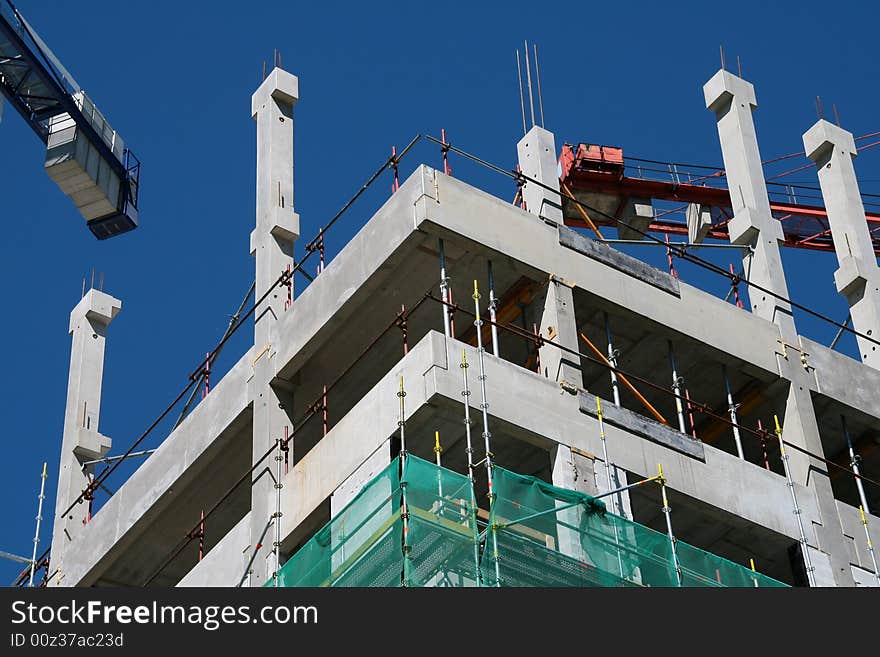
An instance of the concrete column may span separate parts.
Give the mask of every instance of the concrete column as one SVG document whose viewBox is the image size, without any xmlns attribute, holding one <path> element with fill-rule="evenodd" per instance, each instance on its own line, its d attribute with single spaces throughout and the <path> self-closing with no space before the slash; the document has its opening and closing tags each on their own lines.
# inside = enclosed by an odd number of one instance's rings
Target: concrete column
<svg viewBox="0 0 880 657">
<path fill-rule="evenodd" d="M 750 246 L 755 250 L 749 265 L 749 256 L 745 257 L 744 264 L 753 282 L 788 299 L 788 292 L 778 244 L 784 237 L 780 222 L 772 218 L 752 114 L 757 104 L 753 84 L 721 69 L 703 87 L 706 106 L 715 113 L 734 217 L 728 224 L 730 243 Z M 752 312 L 779 325 L 784 340 L 794 343 L 797 337 L 794 321 L 789 304 L 750 287 L 749 296 Z"/>
<path fill-rule="evenodd" d="M 834 274 L 837 291 L 846 298 L 849 304 L 853 326 L 858 331 L 875 338 L 880 335 L 880 275 L 853 165 L 857 152 L 852 134 L 824 120 L 819 120 L 802 136 L 806 154 L 815 163 L 832 233 L 839 268 Z M 862 362 L 880 370 L 880 353 L 875 343 L 856 337 Z"/>
<path fill-rule="evenodd" d="M 594 467 L 593 459 L 563 444 L 557 444 L 551 449 L 552 485 L 590 495 L 596 495 Z M 580 542 L 579 532 L 574 528 L 578 528 L 578 508 L 559 511 L 556 518 L 570 527 L 561 526 L 557 528 L 558 549 L 561 553 L 581 561 L 585 557 Z"/>
<path fill-rule="evenodd" d="M 546 289 L 540 327 L 541 336 L 567 348 L 578 351 L 579 346 L 576 320 L 574 310 L 572 286 L 552 275 Z M 583 388 L 583 378 L 578 357 L 553 345 L 543 345 L 539 350 L 542 373 L 552 380 L 568 383 L 579 388 Z M 535 307 L 541 307 L 539 299 Z"/>
<path fill-rule="evenodd" d="M 51 571 L 59 571 L 50 583 L 55 586 L 64 584 L 64 555 L 67 546 L 82 528 L 89 511 L 88 501 L 83 500 L 64 516 L 60 516 L 90 483 L 89 477 L 94 473 L 94 465 L 82 467 L 84 462 L 101 458 L 110 450 L 111 440 L 98 432 L 106 333 L 107 327 L 121 309 L 121 301 L 103 292 L 93 289 L 87 292 L 70 314 L 69 332 L 72 337 L 71 356 L 54 519 L 51 552 Z"/>
<path fill-rule="evenodd" d="M 293 244 L 299 233 L 299 218 L 293 208 L 293 107 L 298 99 L 298 78 L 276 67 L 252 96 L 252 117 L 257 121 L 256 226 L 250 237 L 250 252 L 255 256 L 256 274 L 255 296 L 258 300 L 293 262 Z M 256 463 L 283 434 L 285 426 L 293 427 L 286 410 L 293 410 L 288 395 L 275 379 L 276 321 L 285 310 L 288 289 L 279 285 L 256 311 L 253 356 L 253 375 L 249 383 L 249 393 L 253 402 L 253 458 Z M 262 586 L 273 574 L 275 565 L 273 548 L 275 513 L 275 460 L 270 456 L 254 471 L 251 504 L 251 550 L 255 551 L 250 582 L 251 586 Z"/>
<path fill-rule="evenodd" d="M 540 126 L 533 126 L 517 145 L 518 160 L 521 172 L 525 175 L 539 181 L 555 190 L 559 190 L 559 177 L 554 135 Z M 561 199 L 559 195 L 532 183 L 526 183 L 521 191 L 528 211 L 552 224 L 558 225 L 563 223 L 561 205 Z"/>
</svg>

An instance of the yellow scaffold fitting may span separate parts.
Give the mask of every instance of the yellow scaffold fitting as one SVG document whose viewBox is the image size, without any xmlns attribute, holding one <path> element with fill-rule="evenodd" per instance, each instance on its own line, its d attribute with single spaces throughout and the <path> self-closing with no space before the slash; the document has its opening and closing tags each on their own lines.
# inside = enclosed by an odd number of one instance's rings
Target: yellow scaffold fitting
<svg viewBox="0 0 880 657">
<path fill-rule="evenodd" d="M 860 515 L 862 524 L 866 526 L 867 526 L 867 522 L 866 515 L 864 509 L 862 505 L 860 505 L 859 508 Z"/>
<path fill-rule="evenodd" d="M 596 397 L 597 415 L 600 420 L 603 418 L 603 413 L 601 405 L 601 398 L 597 395 Z"/>
<path fill-rule="evenodd" d="M 656 475 L 656 480 L 659 486 L 665 486 L 666 482 L 662 468 L 662 464 L 658 464 L 658 475 Z"/>
<path fill-rule="evenodd" d="M 466 358 L 466 353 L 465 349 L 462 349 L 461 366 L 462 367 L 466 368 L 468 366 Z"/>
<path fill-rule="evenodd" d="M 750 567 L 753 572 L 756 572 L 756 570 L 754 558 L 750 558 Z"/>
<path fill-rule="evenodd" d="M 435 440 L 434 451 L 437 455 L 441 454 L 443 450 L 442 449 L 440 442 L 439 435 L 439 431 L 435 431 Z"/>
</svg>

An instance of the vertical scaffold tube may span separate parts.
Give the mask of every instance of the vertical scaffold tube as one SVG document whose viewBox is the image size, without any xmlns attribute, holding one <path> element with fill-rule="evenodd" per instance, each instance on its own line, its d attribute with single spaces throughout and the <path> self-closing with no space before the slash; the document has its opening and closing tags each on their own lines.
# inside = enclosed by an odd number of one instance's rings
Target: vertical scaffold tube
<svg viewBox="0 0 880 657">
<path fill-rule="evenodd" d="M 448 292 L 448 283 L 446 257 L 444 239 L 439 239 L 440 275 L 440 288 L 441 298 L 444 304 L 441 304 L 441 310 L 443 317 L 444 334 L 448 339 L 450 336 L 450 319 L 447 304 L 450 302 Z"/>
<path fill-rule="evenodd" d="M 467 371 L 469 366 L 466 357 L 466 352 L 463 348 L 460 367 L 462 371 L 463 383 L 462 397 L 463 397 L 468 476 L 471 484 L 471 508 L 472 516 L 471 521 L 473 529 L 474 541 L 475 579 L 477 586 L 481 583 L 479 547 L 480 542 L 477 527 L 477 505 L 476 501 L 473 454 L 469 398 L 470 394 Z"/>
<path fill-rule="evenodd" d="M 610 371 L 611 384 L 614 404 L 618 407 L 620 406 L 620 395 L 617 375 L 615 371 L 617 367 L 617 354 L 614 349 L 608 314 L 603 312 L 607 344 L 607 349 L 608 361 L 612 368 Z"/>
<path fill-rule="evenodd" d="M 435 443 L 434 447 L 435 459 L 436 464 L 439 468 L 442 467 L 441 462 L 442 447 L 441 446 L 439 436 L 439 431 L 435 431 Z M 438 486 L 438 495 L 441 507 L 442 510 L 443 500 L 442 475 L 438 468 L 437 476 Z"/>
<path fill-rule="evenodd" d="M 604 424 L 604 420 L 600 396 L 596 396 L 597 413 L 600 435 L 600 440 L 602 445 L 604 465 L 605 469 L 608 491 L 612 491 L 614 487 L 612 480 L 612 473 L 608 455 Z M 625 577 L 621 553 L 617 528 L 617 524 L 614 524 L 614 537 L 621 579 Z M 617 496 L 611 495 L 612 503 L 612 513 L 622 517 L 621 506 L 617 501 L 619 494 Z"/>
<path fill-rule="evenodd" d="M 283 451 L 283 440 L 278 438 L 277 443 L 278 448 L 275 456 L 276 466 L 276 472 L 274 485 L 276 494 L 276 509 L 273 515 L 274 523 L 274 533 L 275 535 L 273 543 L 274 560 L 273 587 L 280 587 L 280 571 L 281 565 L 280 556 L 281 534 L 281 518 L 282 514 L 281 507 L 282 471 L 284 458 Z M 201 520 L 204 521 L 204 515 Z"/>
<path fill-rule="evenodd" d="M 485 453 L 485 462 L 487 474 L 488 492 L 490 508 L 490 513 L 495 500 L 495 494 L 493 488 L 493 460 L 491 450 L 491 436 L 488 423 L 488 411 L 489 405 L 487 401 L 486 380 L 481 328 L 483 323 L 480 314 L 480 297 L 477 280 L 475 278 L 473 297 L 475 305 L 475 319 L 474 324 L 476 329 L 479 372 L 479 378 L 481 389 L 481 402 L 480 406 L 482 415 L 483 427 L 482 435 L 484 439 Z M 495 565 L 496 585 L 500 587 L 500 571 L 496 529 L 493 525 L 491 529 L 493 544 L 493 560 Z"/>
<path fill-rule="evenodd" d="M 29 577 L 29 587 L 33 587 L 35 573 L 38 544 L 40 539 L 40 530 L 42 518 L 42 512 L 43 502 L 45 498 L 45 484 L 47 476 L 47 463 L 44 461 L 41 477 L 41 483 L 40 492 L 38 500 L 38 511 L 36 517 L 36 525 L 35 534 L 33 540 L 33 549 Z"/>
<path fill-rule="evenodd" d="M 871 539 L 865 510 L 863 506 L 859 506 L 861 521 L 863 525 L 866 537 L 867 545 L 871 558 L 875 576 L 879 587 L 880 585 L 880 569 L 879 571 L 875 552 L 872 540 Z"/>
<path fill-rule="evenodd" d="M 774 415 L 775 429 L 779 444 L 781 458 L 794 509 L 794 513 L 796 517 L 799 529 L 800 540 L 807 573 L 808 582 L 811 588 L 816 586 L 814 571 L 811 560 L 807 538 L 793 480 L 790 473 L 789 462 L 789 458 L 786 451 L 782 435 L 782 429 L 778 420 L 778 416 Z"/>
<path fill-rule="evenodd" d="M 491 326 L 492 352 L 495 357 L 499 356 L 498 335 L 496 321 L 497 300 L 495 296 L 494 275 L 492 261 L 488 260 L 488 267 L 489 293 L 489 303 L 488 307 Z"/>
<path fill-rule="evenodd" d="M 722 364 L 722 372 L 727 396 L 728 410 L 731 421 L 734 440 L 737 453 L 740 459 L 744 459 L 744 456 L 736 411 L 737 406 L 734 402 L 733 394 L 727 372 L 726 366 Z"/>
<path fill-rule="evenodd" d="M 860 475 L 860 470 L 859 466 L 860 458 L 855 452 L 854 448 L 845 418 L 842 414 L 841 419 L 842 428 L 846 441 L 850 458 L 850 463 L 852 470 L 855 475 L 855 481 L 862 507 L 865 509 L 866 513 L 870 513 L 870 508 L 868 504 L 862 481 Z"/>
<path fill-rule="evenodd" d="M 406 447 L 405 436 L 405 406 L 404 399 L 406 395 L 402 374 L 399 378 L 399 389 L 397 395 L 399 399 L 399 418 L 398 422 L 400 443 L 400 469 L 401 503 L 402 535 L 403 543 L 402 549 L 404 558 L 403 569 L 403 586 L 407 588 L 410 584 L 410 548 L 408 535 L 409 525 L 409 515 L 407 503 L 405 472 Z"/>
<path fill-rule="evenodd" d="M 676 540 L 673 532 L 671 520 L 671 509 L 668 502 L 665 477 L 662 468 L 662 464 L 658 464 L 658 474 L 657 481 L 661 488 L 662 504 L 662 511 L 665 516 L 667 531 L 670 543 L 671 552 L 678 585 L 679 587 L 683 586 L 682 571 L 677 557 Z"/>
<path fill-rule="evenodd" d="M 670 339 L 668 342 L 669 358 L 672 374 L 672 389 L 675 395 L 675 402 L 680 431 L 687 434 L 686 429 L 683 405 L 681 400 L 683 379 L 678 374 L 673 345 Z"/>
</svg>

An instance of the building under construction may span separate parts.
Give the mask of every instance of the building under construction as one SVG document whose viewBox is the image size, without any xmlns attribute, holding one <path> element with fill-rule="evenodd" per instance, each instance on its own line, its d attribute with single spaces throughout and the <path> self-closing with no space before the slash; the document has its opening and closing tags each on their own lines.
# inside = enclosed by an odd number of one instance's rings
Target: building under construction
<svg viewBox="0 0 880 657">
<path fill-rule="evenodd" d="M 323 242 L 350 203 L 307 243 L 304 259 L 293 261 L 301 226 L 294 207 L 293 111 L 299 97 L 297 77 L 275 67 L 252 96 L 257 135 L 256 222 L 249 241 L 256 268 L 253 296 L 156 424 L 189 409 L 156 449 L 144 455 L 144 439 L 115 447 L 99 430 L 102 370 L 108 329 L 123 303 L 101 290 L 89 289 L 70 314 L 72 351 L 51 551 L 39 561 L 49 586 L 527 586 L 878 586 L 880 579 L 872 543 L 880 540 L 880 415 L 880 217 L 865 213 L 853 165 L 860 140 L 826 119 L 804 129 L 804 154 L 817 174 L 822 201 L 804 205 L 796 189 L 767 182 L 752 117 L 757 101 L 752 84 L 722 68 L 704 85 L 705 105 L 716 116 L 724 167 L 714 170 L 628 159 L 620 148 L 560 142 L 535 119 L 517 146 L 517 169 L 500 168 L 450 144 L 445 136 L 417 138 L 443 165 L 411 167 L 413 144 L 390 157 L 367 183 L 393 178 L 393 194 L 333 258 Z M 852 314 L 837 328 L 856 335 L 861 361 L 798 334 L 792 309 L 822 315 L 790 298 L 779 250 L 798 247 L 834 251 L 840 265 L 833 277 Z M 497 198 L 452 176 L 447 158 L 468 159 L 510 178 L 515 200 Z M 220 379 L 211 367 L 232 332 L 253 330 L 253 344 Z M 677 278 L 675 262 L 690 262 L 724 282 L 726 295 L 716 296 Z M 106 482 L 130 458 L 147 458 L 108 498 Z M 636 256 L 651 245 L 669 255 L 669 268 L 658 269 Z M 705 248 L 726 248 L 737 262 L 730 270 L 702 257 Z"/>
</svg>

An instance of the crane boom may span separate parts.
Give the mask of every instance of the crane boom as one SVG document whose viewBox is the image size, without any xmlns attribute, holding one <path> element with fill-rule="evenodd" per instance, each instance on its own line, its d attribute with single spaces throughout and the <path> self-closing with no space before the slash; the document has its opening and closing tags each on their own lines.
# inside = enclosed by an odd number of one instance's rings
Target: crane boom
<svg viewBox="0 0 880 657">
<path fill-rule="evenodd" d="M 100 240 L 137 228 L 138 212 L 137 207 L 140 164 L 53 53 L 9 0 L 0 0 L 0 91 L 47 147 L 46 169 L 48 174 L 75 203 L 93 234 Z"/>
</svg>

